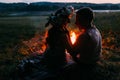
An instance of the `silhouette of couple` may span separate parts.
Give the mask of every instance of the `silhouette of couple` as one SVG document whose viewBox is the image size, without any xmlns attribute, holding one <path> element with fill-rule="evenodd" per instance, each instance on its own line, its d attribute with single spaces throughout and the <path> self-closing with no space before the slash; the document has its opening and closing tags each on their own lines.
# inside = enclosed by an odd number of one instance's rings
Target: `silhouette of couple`
<svg viewBox="0 0 120 80">
<path fill-rule="evenodd" d="M 44 54 L 43 62 L 47 67 L 49 69 L 53 71 L 56 70 L 61 70 L 62 67 L 63 69 L 64 67 L 67 72 L 67 68 L 65 68 L 65 65 L 67 65 L 66 55 L 65 50 L 67 50 L 70 54 L 71 55 L 74 62 L 73 64 L 76 64 L 77 66 L 76 70 L 77 69 L 81 68 L 81 66 L 86 67 L 84 66 L 90 67 L 88 66 L 92 67 L 95 66 L 98 61 L 100 60 L 101 54 L 101 44 L 102 40 L 101 39 L 101 35 L 98 29 L 93 24 L 94 14 L 92 9 L 87 7 L 80 8 L 77 12 L 74 12 L 74 8 L 71 6 L 67 7 L 65 7 L 56 11 L 56 13 L 50 16 L 47 25 L 46 23 L 46 28 L 50 23 L 52 27 L 48 30 L 48 37 L 46 38 L 47 46 L 48 46 Z M 71 18 L 74 13 L 76 14 L 76 19 L 75 23 L 77 27 L 78 27 L 81 32 L 82 29 L 82 33 L 78 36 L 76 41 L 75 44 L 72 45 L 70 38 L 69 31 L 67 30 L 67 26 L 70 21 Z M 68 71 L 70 71 L 69 69 Z"/>
<path fill-rule="evenodd" d="M 18 68 L 17 72 L 19 78 L 23 78 L 21 80 L 51 80 L 52 77 L 52 80 L 77 80 L 78 76 L 85 74 L 89 72 L 91 73 L 91 70 L 95 67 L 97 63 L 100 59 L 101 55 L 101 45 L 102 41 L 101 39 L 101 35 L 98 29 L 93 24 L 94 14 L 91 8 L 85 7 L 79 9 L 76 13 L 74 12 L 74 8 L 71 6 L 67 7 L 65 7 L 58 10 L 53 14 L 50 16 L 48 21 L 45 26 L 49 26 L 49 23 L 52 27 L 48 30 L 48 35 L 46 39 L 47 46 L 46 50 L 41 58 L 36 57 L 35 59 L 27 59 L 20 61 L 23 62 L 19 64 L 17 68 Z M 67 29 L 67 26 L 70 21 L 71 18 L 74 13 L 75 13 L 76 15 L 76 19 L 75 23 L 77 27 L 78 27 L 81 32 L 82 29 L 82 32 L 77 38 L 76 42 L 73 45 L 71 42 L 69 32 Z M 67 64 L 70 62 L 67 62 L 66 57 L 66 49 L 71 56 L 73 61 L 73 63 L 71 64 Z M 38 71 L 39 72 L 32 72 L 33 68 L 31 67 L 37 67 Z M 85 76 L 84 78 L 80 77 L 80 80 L 90 80 L 89 78 Z"/>
</svg>

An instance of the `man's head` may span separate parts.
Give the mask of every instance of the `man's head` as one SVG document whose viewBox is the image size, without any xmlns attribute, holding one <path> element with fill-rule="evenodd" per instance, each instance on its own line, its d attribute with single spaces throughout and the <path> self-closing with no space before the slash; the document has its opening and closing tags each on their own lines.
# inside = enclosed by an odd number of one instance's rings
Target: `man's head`
<svg viewBox="0 0 120 80">
<path fill-rule="evenodd" d="M 76 13 L 76 25 L 78 26 L 89 27 L 87 26 L 91 25 L 91 23 L 93 19 L 94 16 L 92 15 L 94 15 L 92 9 L 87 7 L 86 7 L 79 9 Z"/>
</svg>

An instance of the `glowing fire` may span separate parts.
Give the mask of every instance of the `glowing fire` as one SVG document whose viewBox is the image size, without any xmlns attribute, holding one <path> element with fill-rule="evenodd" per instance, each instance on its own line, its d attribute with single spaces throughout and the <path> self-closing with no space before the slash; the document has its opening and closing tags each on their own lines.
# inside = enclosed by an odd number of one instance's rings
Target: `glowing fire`
<svg viewBox="0 0 120 80">
<path fill-rule="evenodd" d="M 36 33 L 34 37 L 29 40 L 25 41 L 23 41 L 23 43 L 19 49 L 18 52 L 24 55 L 32 54 L 31 55 L 43 54 L 46 49 L 47 45 L 45 44 L 46 42 L 47 32 L 43 33 L 42 35 L 37 33 Z M 76 40 L 77 36 L 78 35 L 74 33 L 76 32 L 71 31 L 70 33 L 70 37 L 72 44 L 74 44 Z M 68 53 L 67 56 L 69 56 Z"/>
<path fill-rule="evenodd" d="M 45 45 L 46 42 L 47 32 L 46 32 L 41 34 L 37 33 L 36 33 L 34 37 L 26 41 L 23 41 L 22 45 L 20 45 L 20 49 L 19 47 L 18 52 L 24 55 L 34 55 L 32 56 L 37 55 L 43 54 L 46 48 L 46 43 Z"/>
<path fill-rule="evenodd" d="M 70 37 L 72 44 L 74 44 L 76 40 L 77 37 L 76 36 L 75 32 L 71 31 L 70 33 Z"/>
</svg>

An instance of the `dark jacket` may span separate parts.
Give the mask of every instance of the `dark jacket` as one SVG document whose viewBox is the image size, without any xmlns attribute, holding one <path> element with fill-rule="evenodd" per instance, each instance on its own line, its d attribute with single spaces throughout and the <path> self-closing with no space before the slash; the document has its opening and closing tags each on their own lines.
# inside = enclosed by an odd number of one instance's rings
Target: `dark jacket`
<svg viewBox="0 0 120 80">
<path fill-rule="evenodd" d="M 68 47 L 67 45 L 69 45 L 69 43 L 70 39 L 68 30 L 66 28 L 58 27 L 52 27 L 48 32 L 48 37 L 46 39 L 48 46 L 48 48 L 46 50 L 44 54 L 44 57 L 46 65 L 54 67 L 63 66 L 65 63 L 66 65 L 66 57 L 65 50 L 69 48 Z"/>
</svg>

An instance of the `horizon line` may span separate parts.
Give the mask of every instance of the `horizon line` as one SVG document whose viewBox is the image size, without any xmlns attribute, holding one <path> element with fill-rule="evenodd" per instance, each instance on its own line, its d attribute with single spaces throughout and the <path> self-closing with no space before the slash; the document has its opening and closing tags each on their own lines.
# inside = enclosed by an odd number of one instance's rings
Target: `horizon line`
<svg viewBox="0 0 120 80">
<path fill-rule="evenodd" d="M 30 2 L 25 2 L 21 1 L 23 2 L 0 2 L 1 3 L 28 3 L 26 4 L 34 3 L 43 2 L 56 3 L 85 3 L 98 4 L 120 4 L 120 3 L 100 3 L 88 2 L 58 2 L 46 1 L 42 1 Z"/>
</svg>

